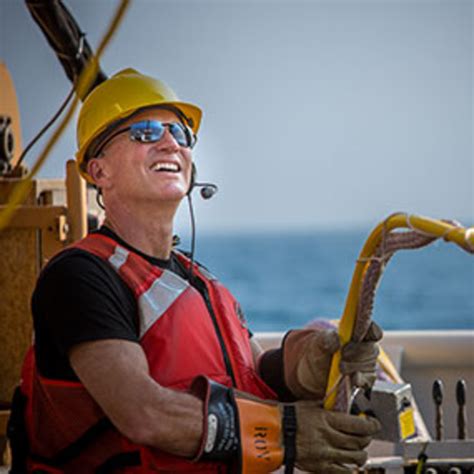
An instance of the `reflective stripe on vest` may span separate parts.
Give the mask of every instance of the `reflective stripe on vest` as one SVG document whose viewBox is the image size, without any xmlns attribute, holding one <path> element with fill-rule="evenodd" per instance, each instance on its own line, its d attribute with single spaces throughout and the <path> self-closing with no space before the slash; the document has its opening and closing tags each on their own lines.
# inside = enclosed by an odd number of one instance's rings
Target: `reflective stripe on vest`
<svg viewBox="0 0 474 474">
<path fill-rule="evenodd" d="M 115 248 L 114 253 L 110 256 L 108 260 L 109 262 L 116 271 L 120 270 L 121 266 L 125 264 L 130 253 L 129 251 L 122 247 L 117 245 Z"/>
<path fill-rule="evenodd" d="M 162 275 L 153 282 L 149 289 L 139 296 L 138 301 L 139 318 L 140 322 L 139 337 L 142 338 L 148 330 L 168 309 L 181 294 L 186 289 L 189 287 L 189 283 L 182 279 L 177 275 L 169 270 L 165 270 Z"/>
</svg>

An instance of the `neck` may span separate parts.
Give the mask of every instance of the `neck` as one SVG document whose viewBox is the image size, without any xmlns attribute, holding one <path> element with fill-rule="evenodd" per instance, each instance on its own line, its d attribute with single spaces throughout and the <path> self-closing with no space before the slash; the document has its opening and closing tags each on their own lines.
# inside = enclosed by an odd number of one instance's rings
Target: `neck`
<svg viewBox="0 0 474 474">
<path fill-rule="evenodd" d="M 123 240 L 133 247 L 148 255 L 165 260 L 170 258 L 172 246 L 173 232 L 173 221 L 177 206 L 172 209 L 155 209 L 151 212 L 142 208 L 138 210 L 131 210 L 123 206 L 106 208 L 106 217 L 104 224 L 116 233 Z"/>
</svg>

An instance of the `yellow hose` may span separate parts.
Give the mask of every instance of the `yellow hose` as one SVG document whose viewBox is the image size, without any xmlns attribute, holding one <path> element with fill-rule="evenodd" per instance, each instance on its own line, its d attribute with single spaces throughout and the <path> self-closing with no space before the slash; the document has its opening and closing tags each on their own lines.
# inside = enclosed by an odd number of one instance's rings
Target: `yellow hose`
<svg viewBox="0 0 474 474">
<path fill-rule="evenodd" d="M 29 174 L 15 186 L 10 195 L 6 207 L 0 214 L 0 231 L 6 227 L 10 221 L 17 207 L 23 203 L 29 192 L 32 184 L 32 180 L 44 164 L 49 154 L 69 123 L 72 118 L 80 98 L 95 78 L 98 70 L 99 59 L 115 33 L 124 16 L 125 12 L 129 5 L 130 0 L 121 0 L 111 20 L 108 28 L 101 40 L 96 53 L 89 62 L 79 77 L 76 88 L 76 95 L 59 125 L 46 144 L 33 166 Z"/>
<path fill-rule="evenodd" d="M 350 341 L 355 323 L 360 292 L 364 275 L 370 262 L 370 258 L 374 255 L 376 249 L 382 240 L 384 235 L 395 228 L 407 228 L 429 236 L 441 238 L 447 241 L 454 242 L 468 252 L 474 253 L 474 227 L 465 229 L 442 221 L 424 217 L 402 213 L 397 213 L 390 216 L 376 227 L 369 236 L 360 254 L 354 271 L 348 296 L 343 314 L 339 324 L 339 334 L 342 345 Z M 337 392 L 334 388 L 340 378 L 339 366 L 341 355 L 339 351 L 333 356 L 324 405 L 325 409 L 333 409 Z"/>
</svg>

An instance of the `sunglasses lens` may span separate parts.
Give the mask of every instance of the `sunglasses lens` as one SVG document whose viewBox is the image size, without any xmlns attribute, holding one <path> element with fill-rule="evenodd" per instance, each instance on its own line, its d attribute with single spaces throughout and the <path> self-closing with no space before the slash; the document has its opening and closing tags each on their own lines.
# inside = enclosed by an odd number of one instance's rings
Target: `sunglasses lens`
<svg viewBox="0 0 474 474">
<path fill-rule="evenodd" d="M 170 132 L 176 141 L 180 146 L 189 146 L 187 135 L 182 125 L 175 123 L 171 123 L 169 127 Z"/>
<path fill-rule="evenodd" d="M 163 135 L 165 130 L 165 126 L 161 122 L 155 121 L 143 121 L 131 125 L 130 130 L 130 136 L 132 140 L 137 141 L 144 143 L 156 142 L 160 140 Z"/>
<path fill-rule="evenodd" d="M 167 126 L 173 137 L 179 145 L 187 147 L 189 146 L 188 137 L 184 128 L 181 124 L 176 123 L 164 124 L 158 121 L 151 121 L 144 121 L 133 124 L 130 127 L 130 136 L 132 140 L 142 143 L 151 143 L 159 141 L 163 136 Z"/>
</svg>

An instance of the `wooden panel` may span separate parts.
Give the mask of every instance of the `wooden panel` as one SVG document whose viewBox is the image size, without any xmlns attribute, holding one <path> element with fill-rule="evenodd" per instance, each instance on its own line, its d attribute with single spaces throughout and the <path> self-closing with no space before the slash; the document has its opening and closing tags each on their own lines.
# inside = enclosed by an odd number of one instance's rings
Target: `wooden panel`
<svg viewBox="0 0 474 474">
<path fill-rule="evenodd" d="M 10 416 L 10 411 L 8 410 L 0 410 L 0 436 L 5 435 L 9 416 Z"/>
<path fill-rule="evenodd" d="M 11 454 L 9 449 L 7 449 L 7 442 L 6 435 L 7 425 L 10 414 L 10 410 L 4 410 L 0 409 L 0 465 L 11 465 Z M 0 469 L 0 473 L 2 472 Z"/>
<path fill-rule="evenodd" d="M 26 205 L 19 208 L 12 217 L 8 225 L 9 228 L 35 228 L 44 230 L 55 234 L 56 238 L 61 241 L 65 241 L 67 236 L 66 219 L 60 219 L 60 216 L 66 216 L 67 211 L 65 206 L 28 206 Z M 6 206 L 4 205 L 0 205 L 0 211 L 1 213 Z"/>
<path fill-rule="evenodd" d="M 22 360 L 32 338 L 32 325 L 30 311 L 30 300 L 39 269 L 38 254 L 38 230 L 25 228 L 13 229 L 7 229 L 0 232 L 0 403 L 8 403 L 19 380 Z M 0 203 L 5 203 L 8 195 L 16 180 L 0 180 Z M 27 204 L 34 204 L 36 193 L 35 182 L 27 199 Z"/>
<path fill-rule="evenodd" d="M 71 239 L 71 223 L 75 223 L 75 237 L 80 238 L 86 233 L 86 191 L 85 184 L 77 173 L 74 163 L 69 163 L 75 174 L 70 172 L 68 200 L 69 209 L 55 202 L 55 192 L 65 196 L 64 181 L 54 180 L 42 183 L 39 187 L 37 181 L 33 182 L 28 198 L 14 216 L 6 230 L 0 231 L 0 405 L 10 401 L 14 388 L 19 380 L 21 365 L 24 355 L 32 340 L 32 326 L 30 310 L 30 302 L 40 267 L 54 254 L 63 248 Z M 5 205 L 12 190 L 20 180 L 0 178 L 0 211 Z M 40 190 L 44 191 L 43 199 L 37 199 Z"/>
</svg>

